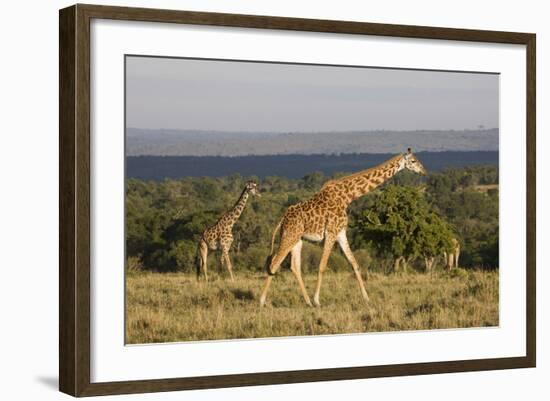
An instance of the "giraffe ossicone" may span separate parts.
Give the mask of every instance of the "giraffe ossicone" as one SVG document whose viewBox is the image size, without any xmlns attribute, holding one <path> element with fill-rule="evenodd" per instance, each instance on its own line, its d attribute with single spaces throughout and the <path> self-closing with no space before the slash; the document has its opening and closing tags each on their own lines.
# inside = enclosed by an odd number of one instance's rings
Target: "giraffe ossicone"
<svg viewBox="0 0 550 401">
<path fill-rule="evenodd" d="M 367 303 L 369 299 L 363 281 L 359 266 L 349 246 L 346 232 L 348 220 L 347 211 L 349 204 L 358 198 L 367 194 L 403 169 L 407 169 L 420 174 L 426 175 L 425 169 L 409 148 L 406 152 L 398 155 L 377 166 L 325 183 L 319 192 L 309 199 L 298 203 L 289 207 L 273 232 L 271 248 L 271 253 L 266 262 L 268 276 L 260 298 L 260 305 L 264 307 L 268 291 L 275 274 L 288 254 L 291 253 L 291 269 L 297 280 L 306 304 L 312 305 L 301 276 L 301 251 L 303 239 L 319 242 L 323 242 L 323 250 L 319 266 L 318 276 L 314 299 L 315 305 L 320 306 L 320 292 L 323 276 L 333 245 L 337 242 L 354 271 L 362 297 Z M 274 252 L 275 239 L 278 232 L 280 237 L 278 249 Z"/>
<path fill-rule="evenodd" d="M 248 181 L 245 186 L 239 198 L 233 207 L 221 216 L 215 224 L 205 229 L 200 238 L 197 251 L 196 264 L 197 278 L 200 278 L 201 270 L 204 274 L 205 280 L 208 281 L 207 259 L 209 250 L 215 250 L 219 249 L 221 252 L 220 262 L 221 266 L 225 265 L 228 270 L 231 280 L 234 281 L 232 262 L 229 256 L 229 252 L 233 241 L 233 237 L 232 230 L 234 225 L 238 220 L 246 206 L 249 195 L 261 197 L 258 185 L 252 181 Z"/>
</svg>

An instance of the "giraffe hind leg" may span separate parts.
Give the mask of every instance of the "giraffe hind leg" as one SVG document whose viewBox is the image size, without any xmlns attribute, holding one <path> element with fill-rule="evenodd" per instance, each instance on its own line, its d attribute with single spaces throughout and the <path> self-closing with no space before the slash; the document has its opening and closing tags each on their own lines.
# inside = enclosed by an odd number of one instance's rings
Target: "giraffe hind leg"
<svg viewBox="0 0 550 401">
<path fill-rule="evenodd" d="M 297 280 L 304 299 L 308 306 L 312 306 L 311 302 L 304 284 L 301 273 L 301 251 L 303 242 L 300 239 L 296 244 L 291 251 L 291 270 L 294 274 Z"/>
<path fill-rule="evenodd" d="M 322 281 L 323 274 L 328 262 L 328 259 L 332 250 L 335 240 L 334 235 L 326 234 L 324 242 L 323 250 L 319 266 L 318 278 L 317 283 L 316 290 L 314 296 L 314 304 L 319 307 L 320 305 L 320 292 Z"/>
<path fill-rule="evenodd" d="M 260 306 L 264 306 L 266 300 L 267 294 L 274 276 L 280 267 L 282 263 L 288 254 L 300 239 L 299 237 L 295 237 L 291 238 L 282 236 L 279 248 L 274 256 L 270 258 L 269 265 L 267 269 L 268 275 L 265 285 L 260 298 Z"/>
</svg>

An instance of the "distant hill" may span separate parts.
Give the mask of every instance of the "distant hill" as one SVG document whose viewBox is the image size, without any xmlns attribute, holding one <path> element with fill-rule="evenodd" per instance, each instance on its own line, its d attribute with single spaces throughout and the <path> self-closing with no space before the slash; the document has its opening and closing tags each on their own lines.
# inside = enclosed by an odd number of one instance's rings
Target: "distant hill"
<svg viewBox="0 0 550 401">
<path fill-rule="evenodd" d="M 452 151 L 498 151 L 499 139 L 499 132 L 498 128 L 479 130 L 447 131 L 394 131 L 291 133 L 269 132 L 234 132 L 167 130 L 150 130 L 127 128 L 126 139 L 126 155 L 131 156 L 149 155 L 158 156 L 217 156 L 284 155 L 342 154 L 363 153 L 367 154 L 388 153 L 399 153 L 411 146 L 415 152 L 425 151 L 429 152 Z"/>
<path fill-rule="evenodd" d="M 126 170 L 127 178 L 137 178 L 147 180 L 162 180 L 166 178 L 175 179 L 188 176 L 205 176 L 220 177 L 238 173 L 244 176 L 257 176 L 261 178 L 268 176 L 282 176 L 290 178 L 300 178 L 309 173 L 320 171 L 327 175 L 331 175 L 337 172 L 354 172 L 377 165 L 395 155 L 394 153 L 388 154 L 375 154 L 310 155 L 276 155 L 225 157 L 217 156 L 131 156 L 126 158 Z M 438 171 L 448 167 L 459 167 L 477 165 L 498 165 L 498 152 L 492 151 L 457 152 L 443 151 L 445 152 L 420 152 L 414 153 L 429 171 Z"/>
</svg>

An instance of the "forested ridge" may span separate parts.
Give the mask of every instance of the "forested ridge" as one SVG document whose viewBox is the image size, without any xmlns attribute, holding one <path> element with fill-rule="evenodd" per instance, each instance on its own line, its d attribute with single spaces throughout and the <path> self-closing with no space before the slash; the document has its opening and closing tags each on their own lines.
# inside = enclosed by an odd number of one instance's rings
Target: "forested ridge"
<svg viewBox="0 0 550 401">
<path fill-rule="evenodd" d="M 223 177 L 238 173 L 244 176 L 254 175 L 263 178 L 271 176 L 278 176 L 296 179 L 300 179 L 313 171 L 319 171 L 329 176 L 344 171 L 358 171 L 370 165 L 377 165 L 394 156 L 394 153 L 357 153 L 327 154 L 295 154 L 275 155 L 219 156 L 130 156 L 126 157 L 126 177 L 147 180 L 163 180 L 167 178 L 178 179 L 183 176 L 198 177 L 206 176 L 215 177 Z M 415 152 L 428 171 L 435 172 L 448 168 L 460 168 L 477 165 L 487 165 L 498 166 L 498 151 L 443 151 L 441 152 Z"/>
</svg>

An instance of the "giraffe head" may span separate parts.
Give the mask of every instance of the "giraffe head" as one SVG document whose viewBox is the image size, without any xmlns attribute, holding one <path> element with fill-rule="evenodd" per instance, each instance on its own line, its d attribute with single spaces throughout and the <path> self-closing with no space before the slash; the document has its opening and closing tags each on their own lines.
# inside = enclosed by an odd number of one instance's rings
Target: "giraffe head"
<svg viewBox="0 0 550 401">
<path fill-rule="evenodd" d="M 261 197 L 261 196 L 258 185 L 254 182 L 252 181 L 248 181 L 246 184 L 245 189 L 250 195 Z"/>
<path fill-rule="evenodd" d="M 401 164 L 400 169 L 407 169 L 422 175 L 426 175 L 427 171 L 421 163 L 412 152 L 410 147 L 407 152 L 403 154 L 403 158 L 401 160 Z"/>
</svg>

